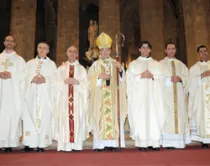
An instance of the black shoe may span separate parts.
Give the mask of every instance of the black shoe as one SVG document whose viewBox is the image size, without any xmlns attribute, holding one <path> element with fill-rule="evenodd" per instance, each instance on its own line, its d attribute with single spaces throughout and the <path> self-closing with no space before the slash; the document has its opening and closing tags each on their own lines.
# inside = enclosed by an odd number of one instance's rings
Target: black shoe
<svg viewBox="0 0 210 166">
<path fill-rule="evenodd" d="M 25 146 L 24 149 L 23 149 L 20 151 L 26 152 L 30 152 L 34 150 L 35 149 L 28 147 L 30 146 Z"/>
<path fill-rule="evenodd" d="M 80 152 L 82 150 L 74 150 L 73 148 L 72 152 Z"/>
<path fill-rule="evenodd" d="M 37 152 L 44 152 L 44 148 L 37 148 Z"/>
<path fill-rule="evenodd" d="M 106 149 L 95 149 L 92 151 L 97 152 L 102 152 Z"/>
<path fill-rule="evenodd" d="M 160 151 L 160 148 L 153 148 L 153 151 Z"/>
<path fill-rule="evenodd" d="M 171 150 L 176 148 L 173 147 L 167 147 L 165 149 Z"/>
<path fill-rule="evenodd" d="M 111 147 L 105 147 L 104 150 L 107 151 L 117 151 L 117 148 Z"/>
<path fill-rule="evenodd" d="M 202 148 L 206 149 L 207 147 L 208 149 L 208 144 L 200 143 L 202 144 Z"/>
<path fill-rule="evenodd" d="M 12 148 L 5 148 L 5 152 L 12 152 Z"/>
<path fill-rule="evenodd" d="M 140 151 L 144 152 L 147 151 L 147 148 L 139 148 L 139 152 Z"/>
<path fill-rule="evenodd" d="M 111 151 L 113 151 L 113 152 L 117 151 L 117 148 L 112 148 Z"/>
</svg>

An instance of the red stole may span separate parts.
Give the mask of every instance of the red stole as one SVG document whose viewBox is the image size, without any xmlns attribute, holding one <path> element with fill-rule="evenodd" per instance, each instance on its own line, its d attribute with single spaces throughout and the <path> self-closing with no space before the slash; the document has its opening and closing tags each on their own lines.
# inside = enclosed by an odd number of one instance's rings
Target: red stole
<svg viewBox="0 0 210 166">
<path fill-rule="evenodd" d="M 73 143 L 74 143 L 74 94 L 73 85 L 69 85 L 69 120 L 70 136 L 70 142 Z M 72 65 L 70 65 L 69 72 L 69 78 L 74 78 L 74 66 Z"/>
</svg>

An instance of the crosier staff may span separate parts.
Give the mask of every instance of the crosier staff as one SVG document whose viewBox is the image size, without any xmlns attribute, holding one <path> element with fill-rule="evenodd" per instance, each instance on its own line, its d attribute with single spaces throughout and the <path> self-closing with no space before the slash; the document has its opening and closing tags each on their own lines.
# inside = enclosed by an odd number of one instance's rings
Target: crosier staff
<svg viewBox="0 0 210 166">
<path fill-rule="evenodd" d="M 120 97 L 119 82 L 119 71 L 118 67 L 116 71 L 117 77 L 117 106 L 118 122 L 119 133 L 118 140 L 118 147 L 119 149 L 117 150 L 121 151 L 121 118 L 120 103 Z M 122 33 L 118 32 L 120 33 L 117 33 L 115 39 L 116 37 L 116 61 L 119 61 L 121 64 L 121 59 L 119 55 L 120 55 L 119 53 L 118 42 L 118 38 L 119 34 L 121 36 L 123 40 L 122 41 L 122 48 L 124 45 L 125 37 Z"/>
</svg>

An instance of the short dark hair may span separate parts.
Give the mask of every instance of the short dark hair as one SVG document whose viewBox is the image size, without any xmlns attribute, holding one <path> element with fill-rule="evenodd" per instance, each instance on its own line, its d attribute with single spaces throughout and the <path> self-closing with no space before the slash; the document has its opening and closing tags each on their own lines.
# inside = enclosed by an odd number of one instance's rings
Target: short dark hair
<svg viewBox="0 0 210 166">
<path fill-rule="evenodd" d="M 170 45 L 170 44 L 175 46 L 176 49 L 176 46 L 174 42 L 170 41 L 166 43 L 165 44 L 165 49 L 167 49 L 167 46 Z"/>
<path fill-rule="evenodd" d="M 140 48 L 144 45 L 142 44 L 147 44 L 150 49 L 152 49 L 152 44 L 148 41 L 141 41 L 138 47 Z"/>
<path fill-rule="evenodd" d="M 5 42 L 6 38 L 10 36 L 11 37 L 15 40 L 13 41 L 16 42 L 16 38 L 15 37 L 11 35 L 7 35 L 4 39 Z"/>
<path fill-rule="evenodd" d="M 199 52 L 201 48 L 206 48 L 208 51 L 208 48 L 204 45 L 199 45 L 201 46 L 197 47 L 197 54 Z"/>
<path fill-rule="evenodd" d="M 44 41 L 40 41 L 42 42 L 38 42 L 37 46 L 40 44 L 45 44 L 49 47 L 50 47 L 48 43 Z"/>
</svg>

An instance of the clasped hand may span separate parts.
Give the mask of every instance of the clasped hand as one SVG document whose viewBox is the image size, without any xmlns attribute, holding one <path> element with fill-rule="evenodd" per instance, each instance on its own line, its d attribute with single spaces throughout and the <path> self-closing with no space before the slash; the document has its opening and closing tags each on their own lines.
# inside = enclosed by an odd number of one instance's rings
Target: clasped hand
<svg viewBox="0 0 210 166">
<path fill-rule="evenodd" d="M 46 81 L 45 77 L 39 74 L 40 75 L 37 75 L 33 78 L 32 83 L 39 84 L 46 83 Z"/>
<path fill-rule="evenodd" d="M 0 72 L 0 78 L 3 79 L 10 79 L 11 77 L 11 73 L 7 71 L 3 71 L 5 72 Z"/>
<path fill-rule="evenodd" d="M 142 73 L 141 74 L 141 78 L 145 78 L 149 79 L 153 78 L 153 75 L 148 69 Z"/>
<path fill-rule="evenodd" d="M 201 74 L 201 78 L 207 77 L 210 76 L 210 70 L 208 70 L 206 71 Z"/>
<path fill-rule="evenodd" d="M 107 80 L 111 78 L 111 75 L 109 74 L 101 73 L 98 78 L 101 79 L 106 79 Z"/>
<path fill-rule="evenodd" d="M 70 85 L 78 85 L 79 83 L 80 82 L 76 79 L 72 78 L 68 78 L 64 80 L 64 83 Z"/>
<path fill-rule="evenodd" d="M 180 77 L 175 75 L 176 76 L 172 76 L 171 78 L 171 82 L 176 83 L 181 81 L 181 78 Z"/>
<path fill-rule="evenodd" d="M 120 62 L 116 61 L 116 67 L 118 68 L 119 72 L 122 72 L 122 66 Z"/>
</svg>

